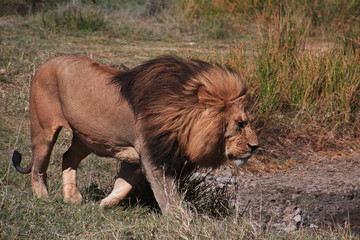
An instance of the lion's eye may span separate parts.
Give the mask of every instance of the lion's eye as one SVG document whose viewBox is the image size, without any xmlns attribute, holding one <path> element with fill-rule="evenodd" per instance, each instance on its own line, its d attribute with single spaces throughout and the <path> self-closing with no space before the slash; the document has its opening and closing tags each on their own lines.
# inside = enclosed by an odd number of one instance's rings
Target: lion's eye
<svg viewBox="0 0 360 240">
<path fill-rule="evenodd" d="M 237 123 L 238 129 L 242 129 L 246 126 L 247 122 L 241 121 L 237 121 Z"/>
</svg>

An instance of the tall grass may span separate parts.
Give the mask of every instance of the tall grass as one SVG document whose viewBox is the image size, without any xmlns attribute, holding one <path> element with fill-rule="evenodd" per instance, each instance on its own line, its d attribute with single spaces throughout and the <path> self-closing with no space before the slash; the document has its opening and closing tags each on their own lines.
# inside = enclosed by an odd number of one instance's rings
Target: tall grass
<svg viewBox="0 0 360 240">
<path fill-rule="evenodd" d="M 178 22 L 178 31 L 185 33 L 194 33 L 216 39 L 238 36 L 244 32 L 250 31 L 248 25 L 259 21 L 265 25 L 275 23 L 279 17 L 292 16 L 292 20 L 296 23 L 301 31 L 306 32 L 306 36 L 326 37 L 337 37 L 350 31 L 360 32 L 360 2 L 356 0 L 346 0 L 342 1 L 332 0 L 328 1 L 312 0 L 199 0 L 183 0 L 179 1 L 165 0 L 138 0 L 134 1 L 124 0 L 119 1 L 111 0 L 53 0 L 49 1 L 39 0 L 16 0 L 10 4 L 4 0 L 0 0 L 0 5 L 3 9 L 0 14 L 9 14 L 18 12 L 24 14 L 42 12 L 44 25 L 49 28 L 65 28 L 85 30 L 102 30 L 104 25 L 104 13 L 98 9 L 103 9 L 108 12 L 137 12 L 135 18 L 144 17 L 152 17 L 159 21 L 171 21 Z M 140 15 L 135 9 L 142 9 Z M 166 12 L 167 16 L 162 13 Z M 64 10 L 60 10 L 66 6 Z"/>
<path fill-rule="evenodd" d="M 338 32 L 343 32 L 345 28 L 352 25 L 356 26 L 357 31 L 359 31 L 360 13 L 360 2 L 356 0 L 337 1 L 335 0 L 326 1 L 314 0 L 261 0 L 217 0 L 213 1 L 203 0 L 184 0 L 179 2 L 183 15 L 184 24 L 192 26 L 197 31 L 205 32 L 211 37 L 218 38 L 222 38 L 228 35 L 236 35 L 238 31 L 243 29 L 242 25 L 246 22 L 250 23 L 259 20 L 264 23 L 270 24 L 277 20 L 278 17 L 283 17 L 290 14 L 302 28 L 304 32 L 307 28 L 309 36 L 329 34 L 337 36 Z"/>
<path fill-rule="evenodd" d="M 328 50 L 314 52 L 311 48 L 305 49 L 304 43 L 297 43 L 295 39 L 302 39 L 295 35 L 297 31 L 288 31 L 284 34 L 274 34 L 269 36 L 259 50 L 259 56 L 256 57 L 255 64 L 255 73 L 254 77 L 258 80 L 258 94 L 259 110 L 263 115 L 264 119 L 267 119 L 276 112 L 282 114 L 286 114 L 291 117 L 302 115 L 302 120 L 312 120 L 334 130 L 343 131 L 353 131 L 360 121 L 358 112 L 360 100 L 360 55 L 358 51 L 351 51 L 347 48 L 335 48 Z M 257 80 L 251 80 L 252 83 Z"/>
<path fill-rule="evenodd" d="M 230 50 L 230 54 L 212 57 L 212 60 L 221 62 L 240 70 L 254 89 L 252 109 L 256 117 L 255 124 L 260 129 L 280 129 L 290 137 L 289 131 L 295 131 L 295 140 L 301 145 L 306 142 L 314 151 L 336 146 L 336 139 L 340 139 L 357 137 L 360 125 L 360 52 L 358 37 L 358 32 L 351 31 L 344 35 L 340 44 L 330 48 L 326 45 L 321 45 L 319 49 L 314 50 L 311 43 L 305 39 L 306 32 L 288 15 L 282 16 L 278 15 L 278 19 L 273 23 L 272 27 L 262 26 L 262 34 L 253 56 L 247 56 L 242 46 Z M 299 137 L 303 140 L 298 142 Z"/>
<path fill-rule="evenodd" d="M 335 129 L 340 128 L 344 130 L 356 123 L 357 118 L 355 109 L 358 109 L 358 105 L 360 101 L 359 89 L 360 85 L 360 72 L 359 63 L 360 59 L 358 54 L 344 54 L 342 50 L 336 49 L 321 53 L 315 54 L 310 51 L 298 53 L 286 53 L 284 49 L 273 49 L 266 46 L 261 49 L 260 57 L 257 60 L 256 76 L 259 80 L 258 90 L 259 104 L 259 112 L 264 114 L 265 119 L 267 119 L 276 112 L 295 114 L 302 111 L 311 118 L 316 118 L 326 124 L 332 124 Z"/>
<path fill-rule="evenodd" d="M 45 27 L 50 29 L 54 31 L 58 31 L 63 29 L 67 30 L 71 30 L 92 31 L 105 30 L 107 23 L 105 19 L 104 15 L 101 9 L 97 7 L 84 5 L 80 3 L 70 3 L 64 6 L 59 6 L 55 9 L 49 10 L 41 14 L 42 22 Z"/>
<path fill-rule="evenodd" d="M 227 7 L 227 0 L 218 0 L 214 1 L 208 0 L 201 1 L 195 0 L 184 0 L 179 3 L 179 8 L 181 9 L 183 26 L 184 30 L 196 31 L 200 31 L 207 34 L 209 36 L 216 39 L 225 37 L 229 32 L 231 16 L 232 14 Z"/>
</svg>

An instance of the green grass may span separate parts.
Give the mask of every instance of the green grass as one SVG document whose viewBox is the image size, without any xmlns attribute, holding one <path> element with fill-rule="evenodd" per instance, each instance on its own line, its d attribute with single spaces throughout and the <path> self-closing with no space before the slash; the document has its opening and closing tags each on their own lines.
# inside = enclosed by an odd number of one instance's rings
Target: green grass
<svg viewBox="0 0 360 240">
<path fill-rule="evenodd" d="M 242 216 L 227 200 L 221 214 L 208 210 L 215 201 L 198 203 L 195 195 L 189 204 L 204 210 L 190 213 L 187 209 L 175 215 L 163 216 L 148 205 L 142 206 L 148 201 L 125 203 L 118 207 L 103 211 L 99 209 L 99 197 L 106 195 L 111 189 L 118 165 L 116 160 L 99 158 L 92 156 L 82 162 L 79 169 L 78 184 L 86 202 L 79 207 L 62 203 L 61 188 L 61 155 L 66 151 L 71 136 L 69 132 L 62 133 L 55 147 L 48 172 L 50 197 L 49 201 L 38 200 L 31 194 L 30 176 L 18 174 L 11 164 L 12 149 L 18 148 L 23 154 L 25 163 L 30 161 L 31 151 L 29 136 L 29 87 L 36 69 L 47 59 L 62 54 L 81 54 L 115 67 L 123 64 L 131 68 L 148 59 L 164 54 L 176 54 L 184 57 L 199 58 L 232 66 L 240 71 L 253 88 L 251 107 L 264 149 L 260 153 L 271 159 L 272 155 L 267 140 L 276 133 L 276 137 L 286 139 L 287 144 L 311 151 L 327 150 L 332 151 L 341 151 L 340 145 L 357 150 L 360 125 L 360 64 L 359 29 L 355 22 L 359 20 L 358 1 L 348 1 L 345 10 L 336 11 L 340 6 L 337 1 L 329 1 L 322 8 L 320 1 L 271 1 L 201 1 L 182 1 L 178 4 L 168 1 L 154 1 L 161 11 L 146 12 L 145 1 L 101 1 L 77 1 L 72 5 L 64 1 L 52 1 L 51 7 L 40 1 L 19 0 L 12 2 L 25 7 L 26 17 L 15 16 L 10 24 L 0 25 L 0 162 L 0 239 L 72 239 L 76 238 L 97 239 L 101 238 L 132 239 L 294 239 L 356 239 L 356 235 L 346 228 L 315 230 L 304 229 L 291 233 L 267 229 L 250 217 Z M 202 195 L 206 199 L 210 200 L 217 195 Z M 221 197 L 232 198 L 227 191 Z M 288 155 L 275 157 L 286 160 Z M 189 42 L 196 43 L 190 47 Z"/>
</svg>

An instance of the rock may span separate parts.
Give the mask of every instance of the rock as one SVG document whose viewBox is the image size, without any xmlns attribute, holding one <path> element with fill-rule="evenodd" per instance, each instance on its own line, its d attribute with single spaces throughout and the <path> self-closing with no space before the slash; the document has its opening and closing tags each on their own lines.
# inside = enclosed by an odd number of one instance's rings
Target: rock
<svg viewBox="0 0 360 240">
<path fill-rule="evenodd" d="M 296 206 L 289 206 L 284 210 L 283 215 L 284 216 L 283 219 L 284 223 L 287 224 L 286 231 L 293 231 L 299 229 L 300 226 L 304 226 L 307 224 L 308 218 L 304 213 L 304 211 Z"/>
</svg>

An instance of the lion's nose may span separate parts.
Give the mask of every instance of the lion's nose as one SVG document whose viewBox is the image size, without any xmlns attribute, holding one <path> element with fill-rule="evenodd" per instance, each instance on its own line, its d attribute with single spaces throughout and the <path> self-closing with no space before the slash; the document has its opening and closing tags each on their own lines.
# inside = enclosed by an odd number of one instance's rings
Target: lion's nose
<svg viewBox="0 0 360 240">
<path fill-rule="evenodd" d="M 259 146 L 260 145 L 252 145 L 248 144 L 248 145 L 251 150 L 251 152 L 255 151 Z"/>
</svg>

